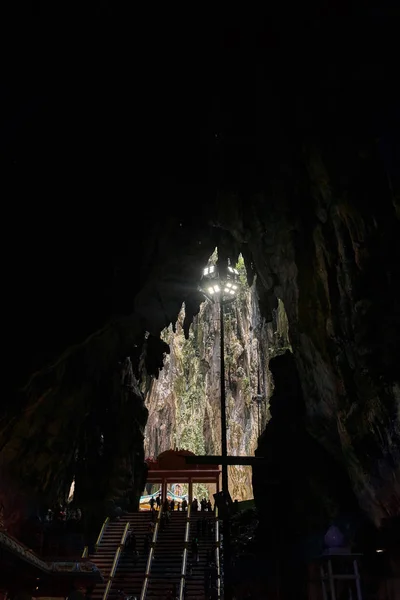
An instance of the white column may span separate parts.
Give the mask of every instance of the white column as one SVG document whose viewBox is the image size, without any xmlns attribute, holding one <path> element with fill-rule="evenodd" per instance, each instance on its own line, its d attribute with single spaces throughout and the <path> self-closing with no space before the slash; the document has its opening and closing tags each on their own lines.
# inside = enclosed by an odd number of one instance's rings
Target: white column
<svg viewBox="0 0 400 600">
<path fill-rule="evenodd" d="M 189 480 L 189 486 L 188 493 L 189 498 L 188 500 L 190 506 L 193 500 L 193 485 L 191 477 Z"/>
</svg>

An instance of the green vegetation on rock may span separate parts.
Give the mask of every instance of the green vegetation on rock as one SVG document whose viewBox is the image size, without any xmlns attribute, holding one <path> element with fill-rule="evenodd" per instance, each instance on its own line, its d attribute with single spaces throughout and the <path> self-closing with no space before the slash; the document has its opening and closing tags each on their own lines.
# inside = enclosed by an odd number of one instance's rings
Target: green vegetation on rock
<svg viewBox="0 0 400 600">
<path fill-rule="evenodd" d="M 162 339 L 169 344 L 171 353 L 166 358 L 165 367 L 147 397 L 146 404 L 149 410 L 148 433 L 146 440 L 146 454 L 150 456 L 173 447 L 192 451 L 197 454 L 219 454 L 221 450 L 220 417 L 220 334 L 219 305 L 204 301 L 190 328 L 188 340 L 183 335 L 184 306 L 176 324 L 176 334 L 170 327 L 163 332 Z M 261 428 L 265 427 L 269 419 L 269 399 L 273 386 L 268 366 L 271 357 L 285 350 L 289 345 L 287 320 L 283 305 L 279 304 L 274 323 L 264 323 L 259 312 L 255 285 L 248 287 L 244 259 L 240 256 L 236 266 L 239 272 L 240 291 L 235 302 L 224 307 L 225 341 L 225 369 L 228 439 L 228 453 L 232 455 L 253 455 L 257 446 L 258 432 L 258 409 L 254 400 L 259 388 L 265 396 L 261 408 Z M 229 471 L 231 497 L 243 500 L 252 497 L 251 468 L 231 466 Z M 195 490 L 197 497 L 208 496 L 208 486 L 202 486 Z M 214 252 L 214 262 L 218 258 Z"/>
</svg>

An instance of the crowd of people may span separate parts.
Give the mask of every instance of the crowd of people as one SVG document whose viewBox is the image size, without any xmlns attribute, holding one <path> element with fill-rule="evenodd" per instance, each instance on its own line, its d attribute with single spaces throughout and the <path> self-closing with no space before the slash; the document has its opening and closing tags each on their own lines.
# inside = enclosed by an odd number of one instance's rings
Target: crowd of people
<svg viewBox="0 0 400 600">
<path fill-rule="evenodd" d="M 57 507 L 45 509 L 31 514 L 22 524 L 19 539 L 36 553 L 42 556 L 62 556 L 79 555 L 83 549 L 83 526 L 82 513 L 79 508 L 56 506 Z"/>
<path fill-rule="evenodd" d="M 203 512 L 207 510 L 207 511 L 212 512 L 212 508 L 211 501 L 204 498 L 200 501 L 200 510 Z M 192 502 L 191 507 L 192 511 L 197 512 L 199 509 L 199 503 L 196 497 Z"/>
<path fill-rule="evenodd" d="M 174 511 L 187 511 L 188 507 L 188 503 L 185 497 L 181 502 L 177 502 L 172 497 L 171 501 L 165 499 L 163 503 L 163 512 Z M 204 498 L 199 502 L 195 497 L 191 504 L 192 511 L 196 512 L 200 510 L 212 512 L 213 510 L 212 506 L 211 501 Z M 158 494 L 155 498 L 151 496 L 150 503 L 149 501 L 151 511 L 155 510 L 159 510 L 161 506 L 161 494 Z"/>
<path fill-rule="evenodd" d="M 185 497 L 180 504 L 173 499 L 171 500 L 165 499 L 163 503 L 159 493 L 157 496 L 150 499 L 151 520 L 149 521 L 148 528 L 144 538 L 143 552 L 146 556 L 149 551 L 159 510 L 162 508 L 160 519 L 160 529 L 162 530 L 167 527 L 171 519 L 171 515 L 175 510 L 188 511 L 188 503 Z M 205 513 L 203 517 L 198 519 L 196 525 L 196 537 L 193 538 L 191 545 L 191 559 L 188 564 L 187 571 L 187 577 L 193 576 L 193 565 L 199 562 L 199 546 L 202 538 L 208 535 L 213 535 L 214 531 L 214 519 L 207 516 L 206 512 L 213 512 L 211 501 L 204 498 L 199 502 L 195 497 L 191 504 L 191 510 L 195 512 L 200 511 Z M 213 600 L 218 598 L 217 582 L 218 580 L 217 568 L 212 556 L 212 552 L 207 550 L 207 555 L 206 564 L 204 570 L 204 592 L 207 600 Z M 139 558 L 139 553 L 137 549 L 137 540 L 135 532 L 132 528 L 128 533 L 125 543 L 124 552 L 133 557 L 133 563 L 135 566 Z M 165 597 L 165 600 L 177 600 L 178 594 L 175 584 L 172 584 Z M 123 591 L 119 590 L 122 599 Z M 125 595 L 124 600 L 127 600 Z"/>
</svg>

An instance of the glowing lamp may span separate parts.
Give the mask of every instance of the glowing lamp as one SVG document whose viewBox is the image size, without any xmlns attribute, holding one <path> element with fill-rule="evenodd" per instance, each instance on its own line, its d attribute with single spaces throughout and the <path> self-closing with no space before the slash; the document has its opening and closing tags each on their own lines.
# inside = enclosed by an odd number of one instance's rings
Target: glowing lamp
<svg viewBox="0 0 400 600">
<path fill-rule="evenodd" d="M 209 264 L 206 268 L 204 268 L 200 286 L 200 290 L 210 299 L 216 302 L 220 302 L 225 303 L 234 299 L 237 293 L 238 287 L 238 282 L 239 274 L 238 270 L 232 267 L 228 264 L 227 268 L 223 272 L 217 265 Z"/>
</svg>

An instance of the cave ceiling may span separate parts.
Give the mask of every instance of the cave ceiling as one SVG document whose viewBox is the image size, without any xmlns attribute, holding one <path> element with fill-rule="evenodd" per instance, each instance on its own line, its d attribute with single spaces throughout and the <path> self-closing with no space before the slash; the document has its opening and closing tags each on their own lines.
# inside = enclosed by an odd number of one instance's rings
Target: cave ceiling
<svg viewBox="0 0 400 600">
<path fill-rule="evenodd" d="M 394 23 L 389 14 L 363 14 L 363 29 L 349 16 L 345 19 L 327 4 L 327 13 L 282 22 L 278 8 L 275 21 L 219 21 L 208 27 L 201 19 L 195 29 L 156 27 L 152 35 L 141 34 L 132 49 L 128 33 L 102 26 L 97 32 L 77 31 L 73 50 L 67 33 L 45 37 L 45 20 L 37 23 L 43 41 L 15 58 L 9 77 L 2 84 L 7 105 L 2 143 L 5 184 L 9 194 L 7 226 L 12 236 L 5 253 L 6 387 L 3 404 L 7 415 L 26 401 L 20 391 L 32 376 L 37 395 L 52 386 L 66 384 L 64 373 L 72 372 L 73 386 L 139 349 L 146 331 L 156 340 L 161 330 L 176 319 L 183 301 L 187 304 L 187 327 L 201 300 L 196 290 L 201 270 L 217 244 L 222 255 L 235 257 L 242 251 L 250 278 L 256 273 L 261 309 L 268 320 L 279 296 L 285 303 L 293 346 L 308 399 L 308 418 L 313 435 L 339 459 L 346 447 L 359 500 L 374 515 L 392 511 L 400 496 L 396 462 L 400 447 L 398 404 L 399 315 L 397 298 L 399 242 L 398 98 L 392 62 L 391 33 Z M 148 372 L 158 374 L 166 347 L 153 341 L 154 357 L 148 356 Z M 72 371 L 59 365 L 77 355 Z M 29 48 L 29 35 L 22 48 Z"/>
</svg>

